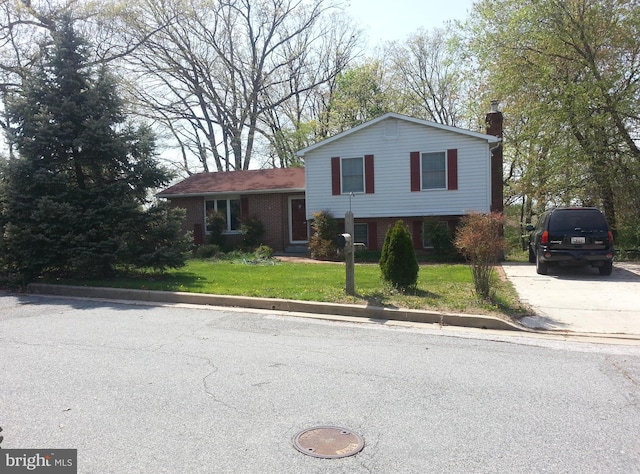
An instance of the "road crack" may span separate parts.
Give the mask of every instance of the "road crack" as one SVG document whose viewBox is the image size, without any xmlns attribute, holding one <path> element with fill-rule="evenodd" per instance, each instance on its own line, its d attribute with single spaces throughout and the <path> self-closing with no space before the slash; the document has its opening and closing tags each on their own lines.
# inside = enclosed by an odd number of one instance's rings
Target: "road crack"
<svg viewBox="0 0 640 474">
<path fill-rule="evenodd" d="M 638 388 L 640 388 L 640 381 L 633 377 L 629 371 L 618 363 L 607 356 L 607 361 L 625 378 Z"/>
</svg>

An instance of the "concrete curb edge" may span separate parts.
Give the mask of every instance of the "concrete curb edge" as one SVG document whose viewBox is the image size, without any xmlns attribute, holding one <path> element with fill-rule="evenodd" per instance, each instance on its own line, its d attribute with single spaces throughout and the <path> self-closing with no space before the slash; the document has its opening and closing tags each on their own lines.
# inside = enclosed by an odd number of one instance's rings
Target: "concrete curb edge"
<svg viewBox="0 0 640 474">
<path fill-rule="evenodd" d="M 142 290 L 100 287 L 90 287 L 36 283 L 32 283 L 27 286 L 27 292 L 34 294 L 46 294 L 60 296 L 80 297 L 165 303 L 176 303 L 257 309 L 345 316 L 384 320 L 439 324 L 443 326 L 454 326 L 496 330 L 527 331 L 525 328 L 493 316 L 463 314 L 357 305 L 313 302 L 307 301 L 246 297 L 149 290 Z"/>
</svg>

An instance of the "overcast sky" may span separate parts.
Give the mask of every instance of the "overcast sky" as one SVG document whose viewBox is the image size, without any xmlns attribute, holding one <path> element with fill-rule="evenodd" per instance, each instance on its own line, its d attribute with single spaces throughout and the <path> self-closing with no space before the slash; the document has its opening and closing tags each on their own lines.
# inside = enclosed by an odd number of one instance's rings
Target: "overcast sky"
<svg viewBox="0 0 640 474">
<path fill-rule="evenodd" d="M 428 30 L 437 27 L 441 27 L 449 20 L 465 20 L 474 2 L 473 0 L 350 0 L 350 5 L 347 9 L 347 13 L 354 17 L 365 30 L 369 40 L 369 47 L 373 48 L 383 42 L 395 40 L 404 40 L 408 34 L 413 33 L 422 27 Z"/>
</svg>

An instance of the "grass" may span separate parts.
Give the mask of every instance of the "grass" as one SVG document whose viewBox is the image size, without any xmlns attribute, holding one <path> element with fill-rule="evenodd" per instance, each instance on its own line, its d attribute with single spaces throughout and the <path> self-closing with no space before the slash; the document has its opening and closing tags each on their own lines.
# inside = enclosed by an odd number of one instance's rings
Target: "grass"
<svg viewBox="0 0 640 474">
<path fill-rule="evenodd" d="M 240 258 L 232 261 L 222 260 L 190 260 L 185 267 L 162 274 L 144 273 L 124 275 L 109 279 L 83 280 L 79 281 L 67 280 L 57 282 L 78 285 L 189 292 L 341 303 L 364 304 L 412 309 L 424 309 L 475 314 L 493 314 L 507 319 L 525 314 L 526 310 L 520 303 L 514 290 L 509 282 L 497 275 L 493 282 L 495 293 L 492 303 L 476 298 L 470 268 L 462 264 L 428 264 L 420 266 L 419 278 L 416 290 L 404 293 L 398 292 L 388 287 L 381 281 L 380 270 L 378 264 L 356 264 L 355 274 L 356 296 L 346 295 L 344 290 L 345 280 L 344 263 L 298 263 L 273 260 L 258 264 L 247 263 Z"/>
</svg>

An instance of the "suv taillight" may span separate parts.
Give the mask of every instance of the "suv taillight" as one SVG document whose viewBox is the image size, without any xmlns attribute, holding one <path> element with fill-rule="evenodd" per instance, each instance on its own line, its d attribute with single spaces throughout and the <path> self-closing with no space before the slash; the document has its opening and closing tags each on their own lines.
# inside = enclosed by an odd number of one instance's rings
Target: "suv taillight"
<svg viewBox="0 0 640 474">
<path fill-rule="evenodd" d="M 611 245 L 613 245 L 614 241 L 613 235 L 611 231 L 608 231 L 608 237 L 610 246 Z"/>
<path fill-rule="evenodd" d="M 548 244 L 549 242 L 549 235 L 548 231 L 545 230 L 542 234 L 541 237 L 541 244 Z"/>
</svg>

